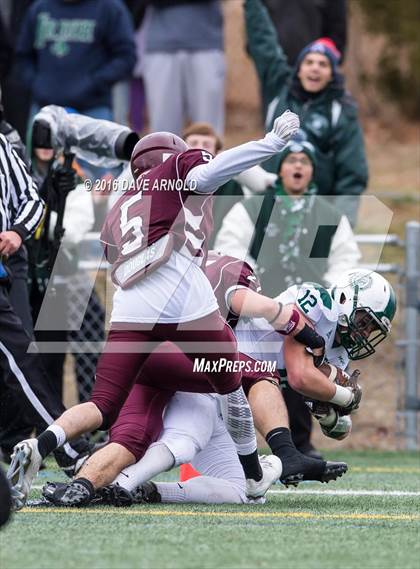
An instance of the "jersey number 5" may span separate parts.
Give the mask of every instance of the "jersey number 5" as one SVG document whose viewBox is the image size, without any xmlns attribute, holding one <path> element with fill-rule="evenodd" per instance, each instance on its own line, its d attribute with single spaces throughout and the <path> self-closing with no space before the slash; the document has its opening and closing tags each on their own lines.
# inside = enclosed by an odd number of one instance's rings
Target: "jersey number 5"
<svg viewBox="0 0 420 569">
<path fill-rule="evenodd" d="M 131 253 L 141 246 L 144 235 L 142 231 L 142 219 L 140 216 L 136 216 L 129 219 L 128 215 L 128 211 L 130 207 L 142 199 L 142 193 L 139 192 L 122 204 L 121 209 L 120 226 L 121 234 L 123 238 L 131 231 L 132 239 L 125 242 L 121 250 L 121 255 L 127 255 Z"/>
<path fill-rule="evenodd" d="M 317 300 L 315 296 L 311 294 L 309 290 L 307 290 L 305 294 L 302 298 L 298 299 L 298 302 L 300 306 L 305 313 L 306 315 L 309 311 L 309 308 L 313 308 L 317 303 Z"/>
</svg>

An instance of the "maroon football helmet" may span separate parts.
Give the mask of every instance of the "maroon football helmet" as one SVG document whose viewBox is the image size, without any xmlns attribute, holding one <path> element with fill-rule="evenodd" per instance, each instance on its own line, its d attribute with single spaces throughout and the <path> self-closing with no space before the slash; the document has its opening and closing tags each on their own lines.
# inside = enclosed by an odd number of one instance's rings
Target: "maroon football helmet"
<svg viewBox="0 0 420 569">
<path fill-rule="evenodd" d="M 188 150 L 188 146 L 181 138 L 174 134 L 167 132 L 157 132 L 145 136 L 139 140 L 133 150 L 130 161 L 132 174 L 135 180 L 144 172 L 153 168 L 163 163 L 169 155 L 179 154 Z"/>
</svg>

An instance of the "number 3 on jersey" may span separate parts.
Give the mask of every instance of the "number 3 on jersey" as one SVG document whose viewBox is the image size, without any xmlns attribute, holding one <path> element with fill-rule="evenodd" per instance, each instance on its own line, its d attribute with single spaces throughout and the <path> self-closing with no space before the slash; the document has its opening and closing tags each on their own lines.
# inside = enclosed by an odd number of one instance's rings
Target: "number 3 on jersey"
<svg viewBox="0 0 420 569">
<path fill-rule="evenodd" d="M 139 192 L 122 204 L 121 208 L 120 225 L 121 235 L 123 238 L 131 231 L 133 239 L 125 242 L 121 250 L 121 255 L 127 255 L 131 253 L 141 246 L 144 235 L 142 231 L 142 219 L 140 216 L 136 216 L 129 219 L 129 213 L 128 211 L 130 207 L 142 199 L 142 192 Z"/>
<path fill-rule="evenodd" d="M 312 294 L 311 294 L 310 290 L 307 290 L 303 297 L 299 299 L 297 301 L 305 314 L 309 313 L 309 308 L 313 308 L 317 303 L 317 301 L 316 297 Z"/>
</svg>

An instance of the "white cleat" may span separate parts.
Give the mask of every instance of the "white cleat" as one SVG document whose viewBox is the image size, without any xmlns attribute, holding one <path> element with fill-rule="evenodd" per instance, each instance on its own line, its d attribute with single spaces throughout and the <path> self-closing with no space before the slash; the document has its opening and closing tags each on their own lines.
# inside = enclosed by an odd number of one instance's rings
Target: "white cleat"
<svg viewBox="0 0 420 569">
<path fill-rule="evenodd" d="M 38 450 L 38 443 L 37 439 L 28 439 L 19 443 L 14 447 L 10 465 L 7 472 L 7 476 L 12 487 L 12 504 L 14 510 L 18 510 L 24 507 L 28 498 L 32 483 L 38 472 L 42 462 L 42 458 Z"/>
<path fill-rule="evenodd" d="M 263 474 L 262 480 L 257 481 L 250 479 L 246 479 L 246 494 L 248 498 L 259 498 L 264 496 L 273 483 L 274 483 L 281 477 L 282 471 L 282 462 L 276 455 L 261 455 L 259 458 Z"/>
</svg>

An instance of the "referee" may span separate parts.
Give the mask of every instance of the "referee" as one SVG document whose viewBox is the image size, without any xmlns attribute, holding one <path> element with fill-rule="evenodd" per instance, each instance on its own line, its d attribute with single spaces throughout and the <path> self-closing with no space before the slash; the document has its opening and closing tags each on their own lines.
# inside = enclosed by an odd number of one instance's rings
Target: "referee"
<svg viewBox="0 0 420 569">
<path fill-rule="evenodd" d="M 10 272 L 7 267 L 7 257 L 14 254 L 21 248 L 23 241 L 32 235 L 42 219 L 44 206 L 26 166 L 4 136 L 0 133 L 0 310 L 0 365 L 4 372 L 4 378 L 7 386 L 15 395 L 15 399 L 30 421 L 41 432 L 58 417 L 62 414 L 65 408 L 50 386 L 38 354 L 28 353 L 28 348 L 33 338 L 25 331 L 22 322 L 13 309 L 9 296 L 10 280 Z M 56 461 L 70 473 L 80 454 L 86 455 L 89 449 L 88 443 L 83 439 L 79 439 L 64 447 L 64 453 L 56 453 Z"/>
</svg>

